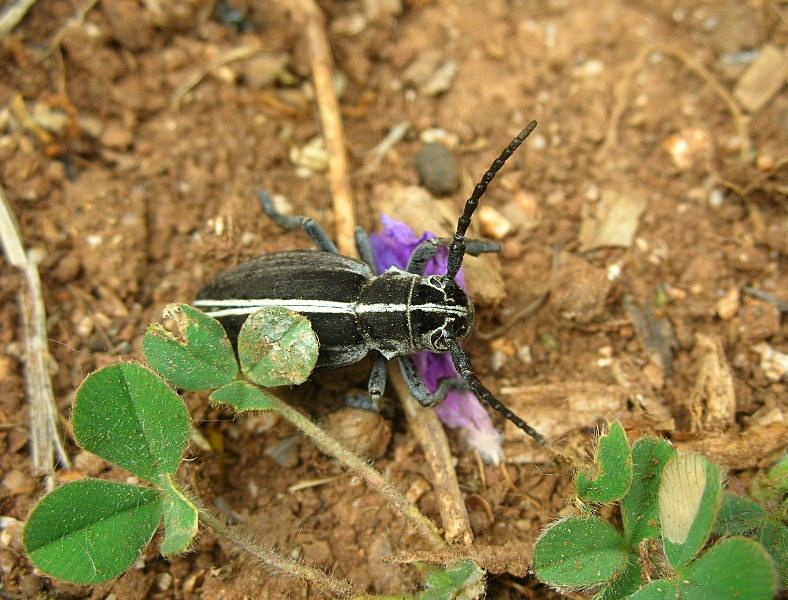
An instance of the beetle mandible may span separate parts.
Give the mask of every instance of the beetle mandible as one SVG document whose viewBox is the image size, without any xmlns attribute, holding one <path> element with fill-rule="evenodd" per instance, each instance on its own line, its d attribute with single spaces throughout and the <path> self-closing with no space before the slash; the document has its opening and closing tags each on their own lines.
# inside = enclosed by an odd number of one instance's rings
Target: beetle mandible
<svg viewBox="0 0 788 600">
<path fill-rule="evenodd" d="M 274 222 L 289 230 L 302 228 L 320 250 L 299 250 L 266 254 L 221 274 L 200 292 L 194 304 L 222 322 L 231 338 L 235 339 L 246 317 L 257 309 L 268 306 L 285 307 L 308 317 L 321 345 L 316 367 L 337 368 L 356 363 L 371 353 L 374 362 L 368 385 L 370 399 L 375 405 L 386 388 L 386 360 L 396 358 L 413 396 L 425 407 L 435 406 L 452 389 L 467 388 L 543 446 L 546 439 L 496 398 L 473 372 L 469 358 L 458 342 L 472 331 L 474 320 L 473 304 L 455 280 L 466 252 L 472 255 L 499 251 L 498 243 L 464 238 L 472 217 L 489 184 L 507 160 L 537 126 L 533 120 L 512 141 L 486 171 L 467 200 L 453 238 L 433 238 L 424 241 L 415 249 L 405 271 L 394 267 L 379 273 L 367 233 L 359 227 L 354 233 L 361 260 L 343 256 L 320 225 L 311 218 L 281 214 L 275 207 L 271 197 L 265 191 L 259 194 L 263 209 Z M 426 388 L 410 356 L 421 351 L 449 352 L 460 378 L 444 380 L 434 395 Z M 424 276 L 425 266 L 440 246 L 449 248 L 447 274 Z"/>
</svg>

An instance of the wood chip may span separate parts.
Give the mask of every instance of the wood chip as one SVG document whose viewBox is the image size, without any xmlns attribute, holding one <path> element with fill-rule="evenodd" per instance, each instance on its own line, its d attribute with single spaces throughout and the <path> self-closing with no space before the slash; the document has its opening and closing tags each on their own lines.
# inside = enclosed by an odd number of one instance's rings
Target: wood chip
<svg viewBox="0 0 788 600">
<path fill-rule="evenodd" d="M 773 45 L 767 45 L 762 48 L 759 56 L 748 68 L 740 78 L 734 91 L 734 96 L 745 109 L 750 112 L 756 112 L 766 105 L 769 101 L 782 87 L 788 74 L 788 62 L 781 51 Z"/>
<path fill-rule="evenodd" d="M 597 204 L 584 206 L 579 236 L 582 252 L 604 247 L 630 247 L 637 231 L 638 223 L 640 217 L 647 207 L 647 201 L 638 193 L 622 192 L 609 190 L 603 190 L 601 199 Z"/>
</svg>

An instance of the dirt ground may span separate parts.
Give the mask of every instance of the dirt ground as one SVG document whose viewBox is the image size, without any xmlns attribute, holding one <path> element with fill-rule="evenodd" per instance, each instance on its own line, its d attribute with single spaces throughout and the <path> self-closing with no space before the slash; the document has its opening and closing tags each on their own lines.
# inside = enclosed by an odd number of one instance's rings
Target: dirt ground
<svg viewBox="0 0 788 600">
<path fill-rule="evenodd" d="M 431 135 L 445 143 L 459 167 L 459 189 L 443 198 L 455 218 L 476 177 L 531 118 L 540 126 L 491 187 L 483 203 L 500 213 L 486 216 L 480 233 L 502 235 L 503 251 L 487 270 L 500 273 L 504 287 L 475 281 L 479 332 L 492 332 L 545 290 L 552 292 L 544 306 L 491 340 L 474 337 L 466 345 L 482 378 L 516 412 L 579 458 L 593 449 L 593 435 L 605 420 L 621 419 L 631 438 L 663 434 L 683 448 L 700 450 L 727 468 L 729 488 L 743 493 L 752 477 L 772 465 L 788 445 L 785 367 L 762 359 L 771 351 L 788 352 L 783 314 L 788 298 L 788 188 L 787 6 L 775 0 L 625 2 L 393 0 L 321 1 L 336 62 L 358 220 L 368 230 L 378 229 L 381 211 L 403 217 L 421 194 L 414 159 Z M 305 236 L 283 232 L 261 215 L 255 192 L 266 189 L 334 231 L 325 153 L 313 140 L 320 132 L 304 39 L 283 2 L 142 0 L 40 1 L 2 43 L 0 66 L 0 180 L 18 217 L 27 245 L 45 251 L 41 269 L 47 310 L 54 391 L 65 427 L 75 389 L 88 372 L 115 360 L 141 359 L 141 335 L 168 302 L 189 301 L 217 272 L 265 252 L 310 246 Z M 266 451 L 294 435 L 290 426 L 266 415 L 238 420 L 208 405 L 205 395 L 186 395 L 202 444 L 192 444 L 182 475 L 209 503 L 238 518 L 265 543 L 382 594 L 412 590 L 421 577 L 414 567 L 382 562 L 393 553 L 424 548 L 424 543 L 385 502 L 302 439 L 277 464 Z M 19 526 L 43 491 L 42 480 L 31 471 L 17 293 L 23 279 L 7 262 L 0 261 L 0 513 L 5 518 L 0 557 L 4 598 L 309 598 L 317 595 L 304 584 L 269 574 L 205 531 L 189 555 L 164 561 L 152 545 L 138 564 L 118 581 L 89 590 L 51 581 L 35 573 L 20 549 Z M 521 433 L 505 428 L 505 466 L 484 465 L 454 431 L 449 436 L 477 545 L 503 546 L 522 559 L 519 574 L 490 574 L 490 598 L 552 598 L 558 596 L 524 572 L 533 541 L 548 522 L 572 511 L 571 475 L 538 455 Z M 390 391 L 395 434 L 376 465 L 432 519 L 440 521 L 429 468 Z M 289 396 L 316 419 L 326 419 L 351 385 L 364 385 L 364 366 Z M 77 466 L 60 478 L 129 476 L 90 457 L 68 441 Z M 375 165 L 370 152 L 401 122 L 409 129 Z"/>
</svg>

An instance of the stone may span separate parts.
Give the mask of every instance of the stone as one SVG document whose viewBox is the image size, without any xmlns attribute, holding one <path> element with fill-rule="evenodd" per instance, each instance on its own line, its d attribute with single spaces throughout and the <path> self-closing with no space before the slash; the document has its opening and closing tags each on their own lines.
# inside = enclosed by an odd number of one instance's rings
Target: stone
<svg viewBox="0 0 788 600">
<path fill-rule="evenodd" d="M 432 193 L 438 195 L 447 195 L 457 190 L 459 186 L 459 169 L 452 153 L 443 144 L 437 142 L 424 145 L 415 158 L 415 166 L 423 185 Z"/>
<path fill-rule="evenodd" d="M 723 320 L 730 320 L 738 313 L 741 302 L 739 288 L 733 287 L 717 302 L 716 311 L 718 316 Z"/>
</svg>

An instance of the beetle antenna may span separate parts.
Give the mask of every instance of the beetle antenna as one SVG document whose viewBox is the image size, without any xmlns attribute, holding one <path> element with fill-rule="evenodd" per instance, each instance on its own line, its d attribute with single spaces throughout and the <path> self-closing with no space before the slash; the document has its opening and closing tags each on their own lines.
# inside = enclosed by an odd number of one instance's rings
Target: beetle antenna
<svg viewBox="0 0 788 600">
<path fill-rule="evenodd" d="M 464 238 L 471 221 L 472 216 L 476 209 L 479 201 L 486 191 L 489 184 L 508 159 L 530 134 L 537 125 L 536 121 L 531 121 L 512 141 L 501 153 L 484 174 L 481 179 L 476 185 L 472 194 L 466 202 L 463 213 L 459 219 L 456 232 L 449 250 L 447 275 L 450 279 L 454 279 L 462 264 L 465 252 L 465 245 Z"/>
<path fill-rule="evenodd" d="M 447 344 L 455 367 L 458 372 L 478 397 L 500 413 L 517 427 L 531 437 L 542 446 L 548 446 L 547 440 L 538 432 L 496 398 L 481 382 L 473 372 L 469 358 L 459 345 L 456 339 L 446 338 Z"/>
</svg>

